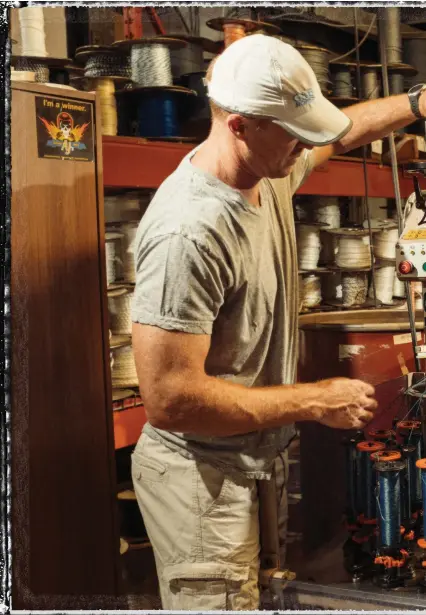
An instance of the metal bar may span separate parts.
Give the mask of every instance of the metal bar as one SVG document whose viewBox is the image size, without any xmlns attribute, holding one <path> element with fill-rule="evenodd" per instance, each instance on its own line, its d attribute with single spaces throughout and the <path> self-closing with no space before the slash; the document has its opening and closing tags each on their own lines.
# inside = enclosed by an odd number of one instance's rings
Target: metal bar
<svg viewBox="0 0 426 615">
<path fill-rule="evenodd" d="M 370 244 L 370 259 L 372 270 L 372 277 L 373 297 L 375 306 L 377 309 L 378 305 L 376 291 L 375 275 L 374 264 L 374 259 L 373 240 L 371 223 L 369 202 L 368 179 L 367 156 L 367 146 L 363 145 L 362 149 L 363 153 L 363 170 L 365 191 L 364 202 L 364 209 L 367 219 Z M 362 95 L 362 87 L 360 67 L 359 36 L 358 28 L 357 9 L 358 8 L 354 7 L 354 30 L 356 54 L 356 70 L 357 92 L 358 98 L 361 99 Z"/>
<path fill-rule="evenodd" d="M 152 24 L 157 33 L 158 34 L 162 35 L 166 35 L 166 31 L 163 25 L 161 20 L 158 15 L 155 9 L 151 7 L 145 7 L 146 12 L 147 11 L 150 18 Z"/>
<path fill-rule="evenodd" d="M 380 49 L 380 56 L 382 67 L 383 92 L 385 97 L 389 96 L 388 66 L 386 48 L 386 33 L 384 27 L 386 20 L 386 8 L 378 8 L 378 22 Z M 388 138 L 391 157 L 392 177 L 394 187 L 398 220 L 399 235 L 403 230 L 403 217 L 398 170 L 397 157 L 393 132 L 391 132 Z M 417 342 L 416 338 L 415 317 L 413 311 L 413 304 L 410 291 L 410 284 L 406 281 L 405 288 L 413 351 L 416 371 L 420 371 L 420 363 L 416 353 Z"/>
<path fill-rule="evenodd" d="M 175 12 L 179 18 L 187 34 L 189 34 L 191 31 L 184 17 L 183 16 L 182 11 L 177 7 L 173 7 Z"/>
</svg>

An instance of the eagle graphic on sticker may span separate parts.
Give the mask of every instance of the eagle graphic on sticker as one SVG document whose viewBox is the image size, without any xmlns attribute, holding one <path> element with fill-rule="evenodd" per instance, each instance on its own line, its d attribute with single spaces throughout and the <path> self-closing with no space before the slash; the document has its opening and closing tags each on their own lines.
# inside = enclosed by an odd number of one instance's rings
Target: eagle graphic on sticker
<svg viewBox="0 0 426 615">
<path fill-rule="evenodd" d="M 304 105 L 308 104 L 316 98 L 312 89 L 309 89 L 298 93 L 294 96 L 294 99 L 296 107 L 304 106 Z"/>
<path fill-rule="evenodd" d="M 84 150 L 86 147 L 82 140 L 84 134 L 90 122 L 84 123 L 81 125 L 74 125 L 73 117 L 68 112 L 61 112 L 57 114 L 56 123 L 46 120 L 44 117 L 38 116 L 44 125 L 50 138 L 46 143 L 47 147 L 55 148 L 59 147 L 64 154 L 68 156 L 76 149 Z"/>
</svg>

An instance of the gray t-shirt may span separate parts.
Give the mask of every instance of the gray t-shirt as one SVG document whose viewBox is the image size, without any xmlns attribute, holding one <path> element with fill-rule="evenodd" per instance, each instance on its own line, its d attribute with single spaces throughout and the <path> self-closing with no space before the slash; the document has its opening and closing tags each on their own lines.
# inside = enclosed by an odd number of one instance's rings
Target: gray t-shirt
<svg viewBox="0 0 426 615">
<path fill-rule="evenodd" d="M 210 375 L 248 386 L 268 386 L 294 383 L 296 375 L 298 279 L 292 196 L 311 170 L 312 158 L 305 149 L 289 177 L 278 180 L 262 180 L 260 193 L 261 207 L 257 208 L 249 204 L 240 193 L 192 164 L 193 150 L 159 188 L 142 219 L 137 233 L 135 246 L 136 286 L 132 310 L 132 321 L 174 331 L 211 335 L 211 344 L 206 363 L 206 372 Z M 187 457 L 201 459 L 231 474 L 241 474 L 259 479 L 269 478 L 272 465 L 277 453 L 285 449 L 294 434 L 294 426 L 265 430 L 242 435 L 216 438 L 170 432 L 158 429 L 146 423 L 144 432 Z"/>
</svg>

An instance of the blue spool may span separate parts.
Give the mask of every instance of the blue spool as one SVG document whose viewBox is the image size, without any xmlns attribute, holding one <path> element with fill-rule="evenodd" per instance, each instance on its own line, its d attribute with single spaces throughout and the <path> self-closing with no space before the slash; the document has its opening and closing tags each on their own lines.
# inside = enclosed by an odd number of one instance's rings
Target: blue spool
<svg viewBox="0 0 426 615">
<path fill-rule="evenodd" d="M 365 520 L 372 520 L 376 518 L 376 508 L 375 493 L 376 479 L 373 461 L 371 459 L 371 455 L 384 449 L 384 443 L 369 441 L 360 442 L 357 444 L 356 463 L 356 506 L 359 514 L 363 515 Z"/>
<path fill-rule="evenodd" d="M 401 448 L 402 454 L 406 464 L 405 474 L 402 479 L 401 488 L 401 511 L 403 522 L 411 519 L 415 502 L 415 487 L 417 478 L 416 459 L 416 448 L 412 445 L 408 445 Z"/>
<path fill-rule="evenodd" d="M 417 461 L 416 465 L 421 474 L 422 497 L 423 517 L 423 537 L 426 538 L 426 513 L 425 515 L 426 507 L 426 459 L 422 459 Z"/>
<path fill-rule="evenodd" d="M 354 437 L 344 441 L 345 447 L 346 472 L 347 482 L 347 493 L 346 491 L 348 521 L 352 523 L 356 521 L 360 510 L 357 509 L 356 494 L 356 483 L 357 479 L 356 464 L 356 453 L 357 455 L 356 446 L 357 442 L 361 440 L 361 437 Z"/>
<path fill-rule="evenodd" d="M 401 505 L 400 501 L 401 495 L 401 479 L 405 464 L 401 461 L 392 461 L 388 462 L 379 462 L 374 465 L 377 471 L 378 490 L 377 497 L 377 512 L 379 524 L 379 539 L 380 547 L 398 548 L 401 541 Z"/>
<path fill-rule="evenodd" d="M 179 125 L 176 98 L 172 92 L 159 92 L 153 93 L 138 100 L 137 111 L 138 136 L 155 138 L 168 137 L 176 137 L 181 136 L 179 133 L 180 126 Z"/>
</svg>

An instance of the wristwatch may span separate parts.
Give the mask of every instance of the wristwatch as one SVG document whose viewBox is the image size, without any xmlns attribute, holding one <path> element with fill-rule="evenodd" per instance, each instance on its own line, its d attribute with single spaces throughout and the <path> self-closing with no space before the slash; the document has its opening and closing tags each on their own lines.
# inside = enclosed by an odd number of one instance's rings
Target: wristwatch
<svg viewBox="0 0 426 615">
<path fill-rule="evenodd" d="M 426 117 L 420 111 L 419 99 L 421 94 L 426 88 L 426 84 L 416 84 L 408 91 L 408 95 L 412 112 L 419 119 L 425 119 Z"/>
</svg>

